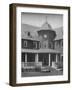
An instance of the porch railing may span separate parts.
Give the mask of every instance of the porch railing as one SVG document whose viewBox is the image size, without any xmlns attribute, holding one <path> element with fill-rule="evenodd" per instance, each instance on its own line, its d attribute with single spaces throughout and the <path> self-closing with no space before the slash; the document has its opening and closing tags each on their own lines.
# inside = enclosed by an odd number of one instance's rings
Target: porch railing
<svg viewBox="0 0 72 90">
<path fill-rule="evenodd" d="M 39 63 L 33 62 L 22 62 L 22 68 L 29 67 L 34 67 L 38 66 L 41 67 L 42 66 L 42 62 L 37 62 Z"/>
</svg>

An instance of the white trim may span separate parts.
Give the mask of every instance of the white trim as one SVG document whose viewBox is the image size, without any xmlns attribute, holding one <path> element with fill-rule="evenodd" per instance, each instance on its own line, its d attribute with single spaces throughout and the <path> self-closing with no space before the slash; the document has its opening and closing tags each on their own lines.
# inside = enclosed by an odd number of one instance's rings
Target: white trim
<svg viewBox="0 0 72 90">
<path fill-rule="evenodd" d="M 56 64 L 58 61 L 58 54 L 56 54 Z"/>
<path fill-rule="evenodd" d="M 36 53 L 35 56 L 35 63 L 38 63 L 38 53 Z"/>
<path fill-rule="evenodd" d="M 49 66 L 51 66 L 51 54 L 49 52 Z"/>
<path fill-rule="evenodd" d="M 25 53 L 25 63 L 27 63 L 27 53 Z"/>
<path fill-rule="evenodd" d="M 16 20 L 17 26 L 16 25 L 17 29 L 17 33 L 16 38 L 17 44 L 16 48 L 17 46 L 16 51 L 17 49 L 16 54 L 16 58 L 17 56 L 16 61 L 16 76 L 17 74 L 16 79 L 16 83 L 28 83 L 33 82 L 31 83 L 38 82 L 46 82 L 57 81 L 61 81 L 68 80 L 68 11 L 67 10 L 57 9 L 50 9 L 46 8 L 48 9 L 40 8 L 30 8 L 26 7 L 22 8 L 23 7 L 17 7 L 16 12 L 17 10 L 16 14 L 17 18 L 16 17 L 17 22 Z M 63 44 L 64 42 L 63 49 L 63 75 L 59 76 L 45 76 L 41 77 L 43 76 L 39 77 L 24 77 L 26 78 L 21 77 L 21 12 L 24 12 L 33 13 L 31 12 L 36 13 L 41 13 L 50 14 L 48 13 L 53 14 L 63 14 L 63 28 L 64 32 L 63 39 L 64 37 Z"/>
</svg>

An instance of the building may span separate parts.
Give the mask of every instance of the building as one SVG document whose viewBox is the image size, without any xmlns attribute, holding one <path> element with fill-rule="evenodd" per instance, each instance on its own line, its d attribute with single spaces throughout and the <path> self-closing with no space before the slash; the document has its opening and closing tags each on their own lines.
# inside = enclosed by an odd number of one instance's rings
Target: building
<svg viewBox="0 0 72 90">
<path fill-rule="evenodd" d="M 55 39 L 54 40 L 54 49 L 60 51 L 60 53 L 61 53 L 59 57 L 58 62 L 61 63 L 62 67 L 63 65 L 63 27 L 59 28 L 57 28 L 57 35 Z"/>
<path fill-rule="evenodd" d="M 29 68 L 27 67 L 32 68 L 30 67 L 34 68 L 36 66 L 40 67 L 44 67 L 48 66 L 50 67 L 57 68 L 56 65 L 63 67 L 63 62 L 60 61 L 63 61 L 63 38 L 62 36 L 64 35 L 58 36 L 60 35 L 57 35 L 56 31 L 52 29 L 51 25 L 46 21 L 40 28 L 37 28 L 36 35 L 32 35 L 31 31 L 30 30 L 26 31 L 22 31 L 21 46 L 22 44 L 21 54 L 22 52 L 21 56 L 22 54 L 22 69 L 23 67 L 26 68 L 24 67 Z"/>
</svg>

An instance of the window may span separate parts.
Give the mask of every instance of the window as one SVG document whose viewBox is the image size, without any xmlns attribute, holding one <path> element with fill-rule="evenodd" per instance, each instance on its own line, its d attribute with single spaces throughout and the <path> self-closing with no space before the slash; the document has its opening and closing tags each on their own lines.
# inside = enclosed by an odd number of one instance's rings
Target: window
<svg viewBox="0 0 72 90">
<path fill-rule="evenodd" d="M 58 39 L 56 42 L 56 48 L 59 48 L 60 46 L 60 41 Z"/>
<path fill-rule="evenodd" d="M 63 39 L 61 42 L 61 46 L 63 47 Z"/>
<path fill-rule="evenodd" d="M 37 48 L 37 42 L 33 42 L 33 48 Z"/>
<path fill-rule="evenodd" d="M 49 43 L 48 48 L 51 48 L 51 43 Z"/>
<path fill-rule="evenodd" d="M 48 45 L 45 40 L 43 43 L 43 48 L 47 48 L 48 46 Z"/>
<path fill-rule="evenodd" d="M 39 41 L 39 48 L 41 48 L 41 43 Z"/>
<path fill-rule="evenodd" d="M 28 36 L 30 36 L 30 32 L 28 32 Z"/>
<path fill-rule="evenodd" d="M 24 47 L 27 47 L 27 41 L 24 41 L 23 43 Z"/>
</svg>

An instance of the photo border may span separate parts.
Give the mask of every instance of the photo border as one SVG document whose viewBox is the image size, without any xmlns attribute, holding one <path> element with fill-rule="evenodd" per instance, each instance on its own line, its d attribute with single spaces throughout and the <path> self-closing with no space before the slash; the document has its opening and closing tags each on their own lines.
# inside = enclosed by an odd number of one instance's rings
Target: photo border
<svg viewBox="0 0 72 90">
<path fill-rule="evenodd" d="M 27 4 L 22 4 L 12 3 L 14 4 L 10 4 L 9 8 L 10 6 L 9 11 L 10 9 L 10 35 L 9 33 L 10 37 L 10 50 L 9 48 L 10 52 L 10 63 L 9 61 L 10 68 L 9 71 L 10 69 L 9 76 L 9 84 L 12 86 L 25 86 L 38 85 L 53 84 L 68 83 L 70 82 L 70 7 L 62 6 L 55 6 L 45 5 L 41 5 Z M 36 83 L 38 82 L 34 83 L 16 83 L 16 8 L 19 7 L 24 7 L 39 8 L 44 8 L 57 9 L 61 9 L 68 10 L 68 80 L 66 81 L 60 81 L 46 82 L 40 82 Z"/>
</svg>

